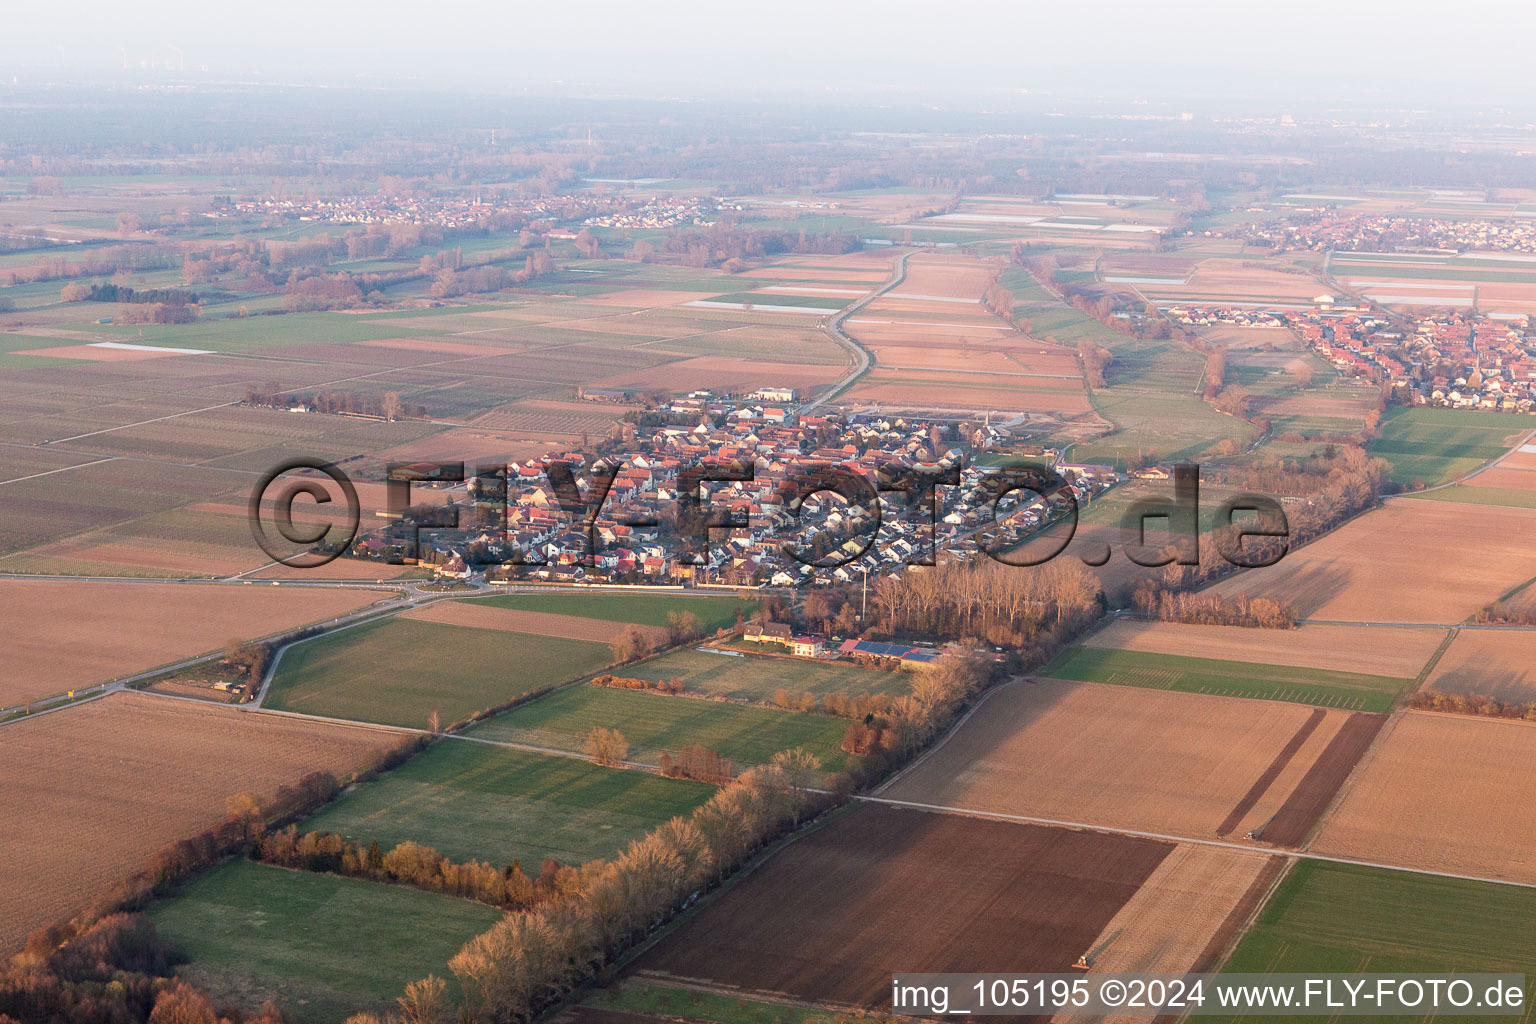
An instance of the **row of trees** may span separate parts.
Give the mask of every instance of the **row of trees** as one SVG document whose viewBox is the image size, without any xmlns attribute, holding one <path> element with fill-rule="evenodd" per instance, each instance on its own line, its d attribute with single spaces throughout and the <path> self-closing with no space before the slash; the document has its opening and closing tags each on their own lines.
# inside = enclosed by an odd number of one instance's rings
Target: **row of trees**
<svg viewBox="0 0 1536 1024">
<path fill-rule="evenodd" d="M 129 304 L 136 303 L 154 303 L 184 305 L 193 305 L 199 301 L 198 295 L 190 290 L 162 288 L 137 290 L 126 285 L 73 283 L 61 289 L 61 302 L 91 301 Z"/>
<path fill-rule="evenodd" d="M 375 840 L 366 846 L 333 833 L 318 831 L 300 833 L 292 826 L 264 836 L 251 850 L 251 859 L 292 869 L 354 877 L 452 895 L 508 910 L 527 909 L 562 893 L 562 879 L 569 880 L 576 870 L 546 858 L 536 878 L 530 878 L 518 860 L 501 869 L 482 861 L 455 862 L 430 847 L 408 840 L 385 852 Z"/>
<path fill-rule="evenodd" d="M 665 752 L 660 756 L 659 767 L 664 776 L 675 778 L 684 778 L 716 784 L 723 784 L 736 777 L 736 769 L 731 760 L 714 751 L 700 745 L 688 745 L 681 748 L 675 757 Z"/>
<path fill-rule="evenodd" d="M 121 324 L 186 324 L 194 322 L 197 318 L 197 308 L 188 305 L 160 303 L 136 303 L 118 306 L 115 316 L 115 322 Z"/>
<path fill-rule="evenodd" d="M 1460 714 L 1536 721 L 1536 702 L 1520 701 L 1503 701 L 1486 695 L 1476 694 L 1448 694 L 1431 690 L 1415 692 L 1409 702 L 1410 708 Z"/>
<path fill-rule="evenodd" d="M 309 395 L 278 390 L 278 384 L 270 383 L 264 389 L 251 386 L 245 390 L 244 405 L 280 409 L 307 407 L 318 413 L 372 416 L 393 420 L 409 418 L 424 419 L 429 415 L 425 406 L 405 403 L 398 392 L 387 392 L 380 396 L 368 395 L 356 392 L 325 390 Z"/>
<path fill-rule="evenodd" d="M 1491 603 L 1478 610 L 1473 619 L 1476 623 L 1508 625 L 1536 625 L 1536 603 L 1516 600 L 1504 600 Z"/>
<path fill-rule="evenodd" d="M 595 677 L 591 680 L 592 685 L 620 689 L 649 690 L 662 694 L 675 695 L 684 692 L 684 683 L 681 677 L 675 676 L 667 680 L 651 680 L 603 674 Z"/>
<path fill-rule="evenodd" d="M 742 260 L 789 253 L 838 255 L 856 251 L 863 246 L 859 236 L 851 233 L 816 233 L 747 228 L 734 224 L 723 223 L 704 228 L 689 228 L 672 231 L 658 246 L 650 242 L 636 242 L 628 257 L 644 262 L 669 257 L 687 266 L 700 268 L 724 263 L 734 259 Z"/>
<path fill-rule="evenodd" d="M 268 643 L 242 640 L 238 638 L 232 638 L 227 642 L 223 662 L 225 667 L 253 682 L 258 682 L 264 676 L 273 655 L 273 646 Z"/>
<path fill-rule="evenodd" d="M 885 576 L 871 586 L 871 600 L 878 618 L 877 629 L 894 635 L 915 633 L 944 637 L 979 637 L 1001 646 L 1031 646 L 1051 643 L 1051 634 L 1076 628 L 1097 618 L 1102 610 L 1102 592 L 1097 578 L 1078 560 L 1057 558 L 1036 567 L 1015 567 L 984 560 L 971 563 L 949 562 L 930 567 L 912 567 L 899 578 Z"/>
<path fill-rule="evenodd" d="M 1113 361 L 1113 354 L 1107 349 L 1100 346 L 1089 337 L 1079 338 L 1078 351 L 1086 380 L 1090 388 L 1097 390 L 1107 387 L 1106 370 Z"/>
<path fill-rule="evenodd" d="M 655 929 L 700 890 L 712 886 L 764 844 L 798 825 L 804 817 L 829 804 L 830 798 L 812 789 L 819 775 L 820 762 L 802 750 L 779 754 L 771 765 L 746 771 L 686 818 L 675 818 L 630 845 L 613 861 L 589 863 L 574 871 L 559 897 L 508 915 L 466 945 L 449 963 L 466 996 L 462 1019 L 480 1024 L 505 1024 L 527 1021 L 596 974 L 604 965 Z M 452 1018 L 446 983 L 430 977 L 406 990 L 400 1013 L 383 1018 L 373 1014 L 355 1015 L 348 1024 L 443 1022 Z"/>
<path fill-rule="evenodd" d="M 1133 593 L 1133 605 L 1139 611 L 1169 622 L 1275 629 L 1295 629 L 1297 613 L 1289 604 L 1266 598 L 1226 597 L 1208 592 L 1173 592 L 1145 581 Z"/>
<path fill-rule="evenodd" d="M 176 947 L 158 935 L 150 919 L 140 914 L 112 913 L 97 919 L 65 945 L 31 946 L 0 972 L 0 1024 L 31 1024 L 35 1022 L 78 1024 L 119 1024 L 142 1021 L 152 1024 L 290 1024 L 290 1019 L 270 1003 L 249 1016 L 236 1010 L 216 1011 L 210 1000 L 195 988 L 170 978 L 173 968 L 185 959 Z"/>
</svg>

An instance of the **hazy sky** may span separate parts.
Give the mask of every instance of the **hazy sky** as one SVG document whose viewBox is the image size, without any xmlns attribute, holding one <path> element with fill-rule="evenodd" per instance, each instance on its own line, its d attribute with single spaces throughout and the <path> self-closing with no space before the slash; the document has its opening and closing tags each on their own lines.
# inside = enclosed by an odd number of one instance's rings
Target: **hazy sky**
<svg viewBox="0 0 1536 1024">
<path fill-rule="evenodd" d="M 1363 90 L 1375 101 L 1475 100 L 1523 105 L 1536 99 L 1536 71 L 1524 52 L 1536 23 L 1536 5 L 1524 2 L 1304 0 L 1272 4 L 1195 0 L 1101 0 L 1097 3 L 967 0 L 928 3 L 780 0 L 770 3 L 708 3 L 697 0 L 582 0 L 576 3 L 518 0 L 272 0 L 244 5 L 197 0 L 93 0 L 55 5 L 9 0 L 0 21 L 0 66 L 107 70 L 181 54 L 188 71 L 205 67 L 215 76 L 254 74 L 293 77 L 377 76 L 450 84 L 497 82 L 559 92 L 581 85 L 657 93 L 897 91 L 938 96 L 960 92 L 1098 92 L 1126 96 L 1292 96 L 1350 99 Z"/>
</svg>

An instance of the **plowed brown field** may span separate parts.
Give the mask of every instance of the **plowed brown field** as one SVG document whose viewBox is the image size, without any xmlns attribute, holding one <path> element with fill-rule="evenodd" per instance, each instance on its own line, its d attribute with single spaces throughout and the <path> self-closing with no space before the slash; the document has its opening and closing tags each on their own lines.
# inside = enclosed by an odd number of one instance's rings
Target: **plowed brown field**
<svg viewBox="0 0 1536 1024">
<path fill-rule="evenodd" d="M 1173 848 L 1170 844 L 1144 839 L 867 805 L 795 841 L 639 959 L 632 969 L 643 979 L 683 979 L 741 990 L 888 1011 L 892 972 L 907 969 L 938 972 L 1066 971 Z"/>
</svg>

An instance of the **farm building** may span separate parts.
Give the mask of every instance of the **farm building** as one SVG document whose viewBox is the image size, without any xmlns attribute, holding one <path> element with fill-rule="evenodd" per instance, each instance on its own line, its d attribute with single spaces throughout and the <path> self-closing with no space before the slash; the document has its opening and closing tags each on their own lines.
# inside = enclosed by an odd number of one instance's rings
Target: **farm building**
<svg viewBox="0 0 1536 1024">
<path fill-rule="evenodd" d="M 942 655 L 941 651 L 931 648 L 908 645 L 850 639 L 843 642 L 838 649 L 839 654 L 882 660 L 891 660 L 899 662 L 903 667 L 909 667 L 930 664 L 937 661 Z"/>
</svg>

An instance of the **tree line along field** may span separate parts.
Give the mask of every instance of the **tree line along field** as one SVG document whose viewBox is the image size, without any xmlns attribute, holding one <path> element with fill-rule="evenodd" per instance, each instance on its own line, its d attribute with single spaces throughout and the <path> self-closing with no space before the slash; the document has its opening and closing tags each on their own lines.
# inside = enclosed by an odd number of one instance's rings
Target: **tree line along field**
<svg viewBox="0 0 1536 1024">
<path fill-rule="evenodd" d="M 302 824 L 302 829 L 332 831 L 365 843 L 377 840 L 385 850 L 408 840 L 428 845 L 456 861 L 479 859 L 503 867 L 519 860 L 532 875 L 546 857 L 571 865 L 615 855 L 623 846 L 674 816 L 686 815 L 716 791 L 714 785 L 664 778 L 646 772 L 602 767 L 577 758 L 542 754 L 463 739 L 442 741 L 394 771 L 345 795 Z"/>
<path fill-rule="evenodd" d="M 760 702 L 769 701 L 780 688 L 794 695 L 859 694 L 869 693 L 899 695 L 909 690 L 910 678 L 906 672 L 873 670 L 848 662 L 827 662 L 785 657 L 746 655 L 738 658 L 693 648 L 670 652 L 623 669 L 621 675 L 657 682 L 680 678 L 686 691 Z"/>
<path fill-rule="evenodd" d="M 501 916 L 499 910 L 466 900 L 417 890 L 236 860 L 195 879 L 172 899 L 155 904 L 148 913 L 159 933 L 193 952 L 193 960 L 177 972 L 215 998 L 250 1006 L 275 998 L 307 1024 L 341 1020 L 361 1010 L 392 1010 L 404 982 L 430 974 L 448 978 L 447 961 L 473 936 L 487 929 Z"/>
<path fill-rule="evenodd" d="M 1091 647 L 1079 647 L 1069 650 L 1040 672 L 1048 677 L 1221 696 L 1283 701 L 1358 711 L 1381 712 L 1390 711 L 1399 695 L 1414 681 L 1410 678 L 1397 678 L 1306 667 L 1295 667 Z"/>
<path fill-rule="evenodd" d="M 298 643 L 284 650 L 263 706 L 276 709 L 423 729 L 431 712 L 438 711 L 444 724 L 459 721 L 478 711 L 598 669 L 612 660 L 607 644 L 394 618 Z"/>
<path fill-rule="evenodd" d="M 1536 890 L 1347 864 L 1301 861 L 1287 875 L 1221 969 L 1226 973 L 1339 972 L 1346 973 L 1475 972 L 1529 972 L 1536 955 Z M 1528 976 L 1525 1015 L 1464 1019 L 1529 1020 L 1532 985 Z M 1336 1019 L 1320 1015 L 1286 1019 L 1309 1022 Z M 1201 1014 L 1199 1020 L 1238 1020 L 1243 1018 Z"/>
<path fill-rule="evenodd" d="M 675 752 L 686 745 L 701 745 L 741 765 L 766 764 L 780 751 L 801 746 L 817 756 L 827 772 L 839 771 L 848 757 L 839 748 L 848 723 L 845 719 L 694 698 L 581 684 L 562 689 L 473 726 L 468 735 L 582 752 L 587 735 L 595 728 L 617 728 L 629 743 L 629 759 L 654 764 L 663 752 Z"/>
</svg>

